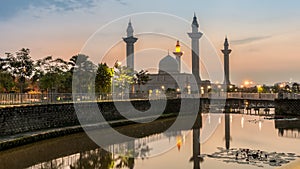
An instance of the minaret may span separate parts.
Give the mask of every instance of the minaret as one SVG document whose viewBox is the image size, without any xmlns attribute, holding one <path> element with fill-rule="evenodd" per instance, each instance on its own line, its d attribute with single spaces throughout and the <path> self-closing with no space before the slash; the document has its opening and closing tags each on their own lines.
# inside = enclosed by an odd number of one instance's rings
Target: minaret
<svg viewBox="0 0 300 169">
<path fill-rule="evenodd" d="M 194 164 L 194 165 L 193 169 L 200 169 L 200 162 L 204 161 L 202 157 L 200 157 L 201 153 L 200 148 L 201 150 L 200 143 L 200 130 L 202 127 L 202 118 L 201 114 L 198 114 L 196 118 L 195 122 L 192 129 L 193 133 L 192 137 L 193 143 L 193 154 L 191 158 Z"/>
<path fill-rule="evenodd" d="M 226 150 L 229 150 L 230 148 L 230 143 L 231 139 L 230 132 L 230 115 L 229 113 L 225 113 L 225 144 Z"/>
<path fill-rule="evenodd" d="M 134 37 L 133 34 L 134 31 L 131 23 L 131 21 L 130 19 L 128 24 L 127 31 L 127 37 L 123 38 L 124 42 L 125 40 L 126 46 L 126 59 L 127 67 L 134 71 L 134 44 L 137 40 L 139 38 Z"/>
<path fill-rule="evenodd" d="M 198 31 L 199 25 L 197 21 L 197 18 L 195 14 L 194 13 L 193 21 L 191 27 L 192 25 L 192 32 L 187 34 L 189 35 L 189 36 L 192 40 L 192 50 L 191 48 L 192 56 L 192 73 L 195 77 L 197 81 L 198 85 L 201 81 L 200 74 L 199 75 L 200 68 L 199 63 L 200 59 L 199 54 L 199 39 L 202 37 L 203 33 Z"/>
<path fill-rule="evenodd" d="M 226 36 L 224 44 L 224 48 L 225 49 L 221 50 L 224 55 L 224 83 L 225 85 L 229 85 L 231 84 L 230 81 L 229 63 L 229 54 L 230 54 L 232 50 L 230 48 L 229 50 L 229 45 L 227 37 Z"/>
<path fill-rule="evenodd" d="M 180 74 L 181 72 L 181 57 L 183 54 L 182 50 L 181 52 L 181 47 L 178 39 L 177 42 L 175 52 L 172 53 L 176 56 L 176 59 L 178 63 L 178 68 Z"/>
</svg>

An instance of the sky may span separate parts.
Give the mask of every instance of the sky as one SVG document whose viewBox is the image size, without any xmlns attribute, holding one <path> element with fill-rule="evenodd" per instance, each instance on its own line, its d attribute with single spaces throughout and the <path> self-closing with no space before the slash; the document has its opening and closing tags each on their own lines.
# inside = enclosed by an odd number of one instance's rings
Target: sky
<svg viewBox="0 0 300 169">
<path fill-rule="evenodd" d="M 246 80 L 251 80 L 258 84 L 271 84 L 282 81 L 300 81 L 299 70 L 300 57 L 297 50 L 300 45 L 300 1 L 290 0 L 213 0 L 209 1 L 203 0 L 176 1 L 172 0 L 153 0 L 149 1 L 143 0 L 81 0 L 1 0 L 0 5 L 0 57 L 4 56 L 7 51 L 13 53 L 24 47 L 29 48 L 33 59 L 39 59 L 50 55 L 67 59 L 79 53 L 88 54 L 94 62 L 105 62 L 112 64 L 117 60 L 125 60 L 125 44 L 121 41 L 126 34 L 127 21 L 131 18 L 136 35 L 139 39 L 136 44 L 136 67 L 141 69 L 148 65 L 152 68 L 156 66 L 160 59 L 166 55 L 168 50 L 173 51 L 177 38 L 182 42 L 184 53 L 183 60 L 186 65 L 184 71 L 188 72 L 190 65 L 190 40 L 186 33 L 191 31 L 190 25 L 195 11 L 198 18 L 200 29 L 204 34 L 200 42 L 201 58 L 203 58 L 201 73 L 202 79 L 210 79 L 214 81 L 219 78 L 213 78 L 215 69 L 209 69 L 213 65 L 222 70 L 223 55 L 220 51 L 223 47 L 225 35 L 227 36 L 232 50 L 230 61 L 231 83 L 240 84 Z"/>
</svg>

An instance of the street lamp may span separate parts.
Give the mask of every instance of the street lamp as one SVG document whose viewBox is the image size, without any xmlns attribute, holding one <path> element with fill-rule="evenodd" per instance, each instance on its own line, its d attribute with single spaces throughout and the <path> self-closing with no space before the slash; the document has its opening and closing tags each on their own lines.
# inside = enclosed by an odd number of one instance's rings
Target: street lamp
<svg viewBox="0 0 300 169">
<path fill-rule="evenodd" d="M 204 87 L 201 87 L 201 94 L 204 94 Z"/>
<path fill-rule="evenodd" d="M 209 93 L 211 90 L 211 86 L 209 86 L 211 85 L 207 86 L 207 92 Z"/>
<path fill-rule="evenodd" d="M 191 94 L 191 86 L 189 85 L 187 86 L 188 92 L 188 94 Z"/>
</svg>

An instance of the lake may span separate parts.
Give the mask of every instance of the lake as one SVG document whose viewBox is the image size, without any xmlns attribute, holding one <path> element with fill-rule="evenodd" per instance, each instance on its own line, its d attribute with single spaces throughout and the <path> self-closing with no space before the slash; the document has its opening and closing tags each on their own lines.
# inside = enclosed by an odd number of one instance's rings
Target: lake
<svg viewBox="0 0 300 169">
<path fill-rule="evenodd" d="M 243 114 L 202 114 L 201 121 L 201 125 L 195 126 L 191 129 L 181 129 L 165 132 L 161 131 L 159 125 L 149 126 L 155 131 L 147 132 L 145 128 L 141 128 L 136 125 L 121 127 L 118 129 L 131 133 L 133 135 L 140 132 L 145 134 L 131 141 L 116 141 L 112 144 L 109 143 L 109 138 L 105 133 L 106 129 L 102 129 L 103 134 L 100 136 L 104 139 L 108 139 L 108 144 L 101 148 L 87 137 L 86 133 L 80 133 L 58 138 L 46 140 L 4 151 L 0 153 L 0 168 L 6 169 L 23 168 L 34 169 L 47 168 L 52 169 L 95 168 L 108 169 L 106 168 L 154 169 L 164 169 L 168 168 L 177 169 L 213 169 L 217 168 L 221 169 L 244 168 L 242 169 L 263 168 L 300 168 L 299 158 L 300 152 L 300 120 L 296 118 L 274 120 L 260 116 L 255 116 Z M 172 119 L 169 121 L 164 119 L 164 123 L 172 123 Z"/>
</svg>

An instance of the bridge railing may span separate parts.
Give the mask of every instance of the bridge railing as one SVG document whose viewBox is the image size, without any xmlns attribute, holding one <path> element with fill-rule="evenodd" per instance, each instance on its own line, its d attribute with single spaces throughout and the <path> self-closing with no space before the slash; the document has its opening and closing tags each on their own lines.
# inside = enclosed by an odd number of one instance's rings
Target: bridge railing
<svg viewBox="0 0 300 169">
<path fill-rule="evenodd" d="M 279 97 L 278 96 L 276 93 L 245 93 L 237 92 L 233 92 L 231 93 L 227 93 L 227 98 L 234 99 L 242 99 L 259 100 L 274 100 Z"/>
</svg>

